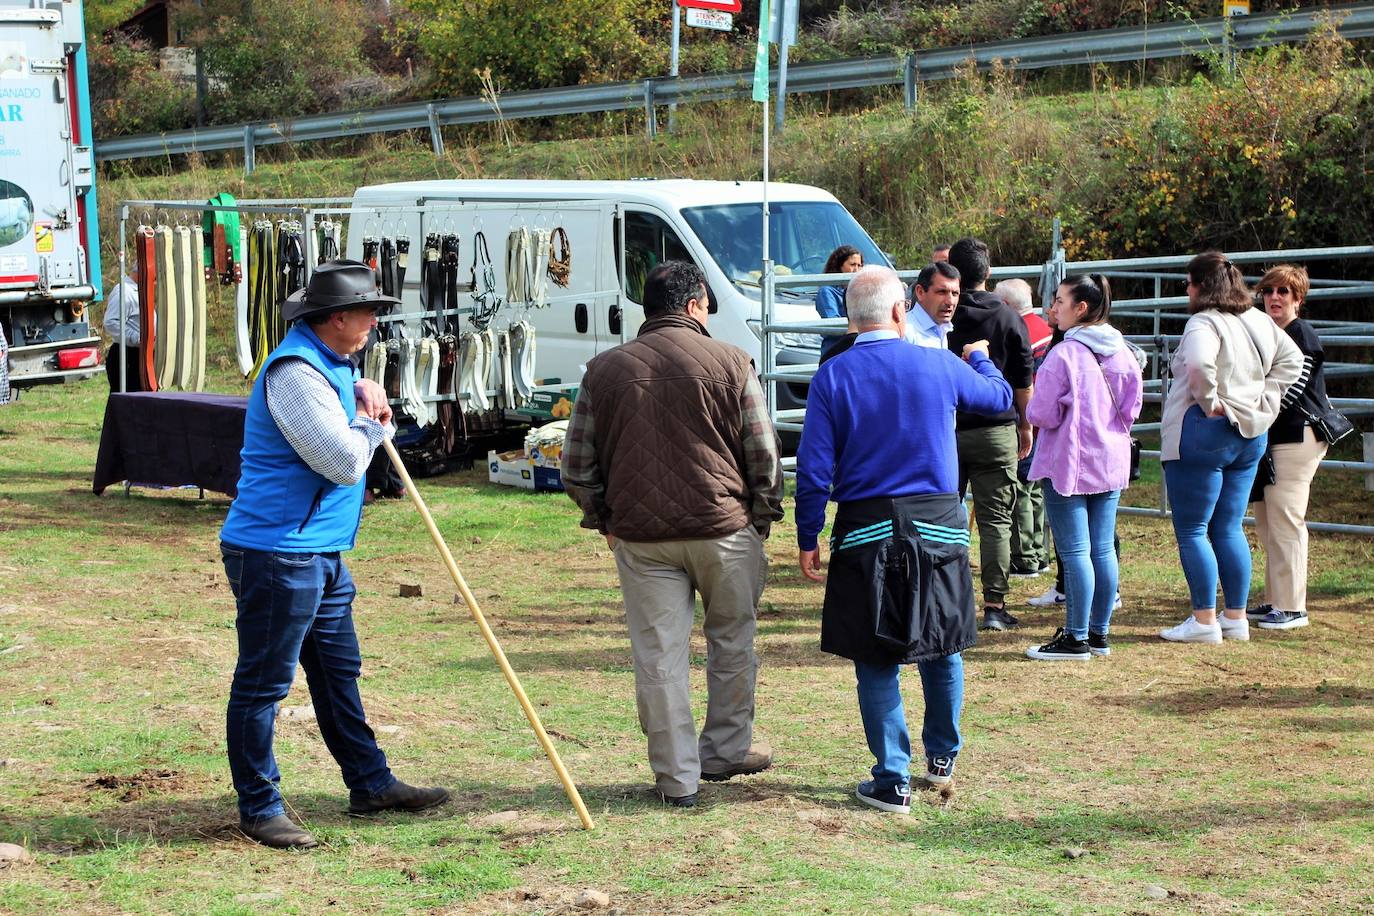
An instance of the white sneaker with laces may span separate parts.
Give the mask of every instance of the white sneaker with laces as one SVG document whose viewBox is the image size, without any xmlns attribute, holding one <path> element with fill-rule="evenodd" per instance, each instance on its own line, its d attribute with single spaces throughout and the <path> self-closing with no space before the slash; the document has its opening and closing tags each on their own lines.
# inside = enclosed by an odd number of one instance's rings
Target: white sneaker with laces
<svg viewBox="0 0 1374 916">
<path fill-rule="evenodd" d="M 1222 630 L 1219 624 L 1204 625 L 1199 622 L 1191 615 L 1181 623 L 1173 627 L 1159 632 L 1162 638 L 1169 641 L 1180 642 L 1214 644 L 1220 644 L 1223 640 Z"/>
<path fill-rule="evenodd" d="M 1219 614 L 1217 619 L 1223 638 L 1238 641 L 1246 641 L 1250 640 L 1249 621 L 1243 617 L 1238 620 L 1233 620 Z"/>
<path fill-rule="evenodd" d="M 1046 592 L 1039 596 L 1028 599 L 1028 605 L 1035 607 L 1051 607 L 1063 605 L 1066 601 L 1066 597 L 1064 593 L 1059 591 L 1054 585 L 1051 585 Z"/>
</svg>

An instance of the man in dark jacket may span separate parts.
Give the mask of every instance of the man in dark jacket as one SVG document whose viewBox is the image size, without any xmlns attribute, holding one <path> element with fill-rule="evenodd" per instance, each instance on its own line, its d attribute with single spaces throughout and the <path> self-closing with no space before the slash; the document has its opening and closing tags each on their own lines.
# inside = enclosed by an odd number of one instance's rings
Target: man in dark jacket
<svg viewBox="0 0 1374 916">
<path fill-rule="evenodd" d="M 1004 609 L 1010 570 L 1011 532 L 1016 493 L 1018 460 L 1030 453 L 1033 433 L 1024 413 L 1031 394 L 1034 365 L 1029 335 L 1021 318 L 996 295 L 985 290 L 990 270 L 987 245 L 980 240 L 964 237 L 951 246 L 949 261 L 960 273 L 961 294 L 947 346 L 958 355 L 969 342 L 987 340 L 989 357 L 1013 390 L 1014 406 L 989 417 L 961 411 L 957 416 L 957 434 L 960 494 L 970 485 L 980 539 L 980 570 L 984 608 L 983 628 L 1004 630 L 1019 622 Z"/>
<path fill-rule="evenodd" d="M 767 576 L 763 543 L 773 522 L 781 517 L 782 477 L 777 440 L 751 360 L 742 349 L 712 339 L 705 330 L 710 304 L 703 274 L 694 265 L 670 261 L 655 267 L 645 282 L 645 320 L 635 340 L 593 358 L 586 367 L 564 446 L 562 476 L 566 490 L 583 510 L 583 526 L 603 533 L 616 558 L 634 659 L 638 710 L 660 798 L 678 808 L 696 805 L 699 778 L 716 782 L 771 766 L 771 750 L 752 744 L 757 659 L 753 650 L 756 608 Z M 694 614 L 694 589 L 702 595 L 707 646 L 707 715 L 699 738 L 695 730 L 689 692 L 689 646 Z"/>
<path fill-rule="evenodd" d="M 960 652 L 976 641 L 976 618 L 968 556 L 967 518 L 957 492 L 953 412 L 957 409 L 983 415 L 1006 411 L 1012 404 L 1011 390 L 987 356 L 987 341 L 968 343 L 963 361 L 944 349 L 913 346 L 902 340 L 909 301 L 896 273 L 885 267 L 865 267 L 850 282 L 846 298 L 850 321 L 861 330 L 851 350 L 819 367 L 808 393 L 805 424 L 797 456 L 796 518 L 801 572 L 811 581 L 826 581 L 820 648 L 854 661 L 860 711 L 869 748 L 876 760 L 871 779 L 857 786 L 857 798 L 869 806 L 896 813 L 909 813 L 910 744 L 899 684 L 900 664 L 917 664 L 926 704 L 923 734 L 927 783 L 950 783 L 961 742 L 958 726 L 964 684 Z M 818 537 L 825 524 L 826 502 L 840 503 L 833 526 L 830 574 L 822 578 Z"/>
</svg>

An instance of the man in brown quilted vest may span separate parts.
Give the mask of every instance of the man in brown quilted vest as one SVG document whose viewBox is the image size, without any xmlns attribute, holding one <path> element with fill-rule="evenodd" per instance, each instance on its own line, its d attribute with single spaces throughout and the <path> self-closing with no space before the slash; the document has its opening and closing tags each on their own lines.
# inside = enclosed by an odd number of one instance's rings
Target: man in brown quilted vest
<svg viewBox="0 0 1374 916">
<path fill-rule="evenodd" d="M 645 280 L 645 320 L 636 339 L 589 361 L 573 411 L 563 453 L 562 478 L 567 491 L 583 510 L 582 526 L 602 532 L 616 557 L 634 660 L 637 704 L 660 799 L 679 808 L 696 805 L 699 780 L 719 781 L 764 770 L 773 762 L 770 748 L 752 744 L 757 659 L 753 650 L 756 606 L 764 588 L 767 564 L 763 544 L 773 521 L 782 518 L 782 477 L 777 440 L 751 360 L 743 350 L 711 338 L 706 330 L 710 302 L 703 275 L 693 264 L 669 261 L 657 266 Z M 696 734 L 689 694 L 690 647 L 696 590 L 702 597 L 707 648 L 707 713 L 700 737 Z"/>
</svg>

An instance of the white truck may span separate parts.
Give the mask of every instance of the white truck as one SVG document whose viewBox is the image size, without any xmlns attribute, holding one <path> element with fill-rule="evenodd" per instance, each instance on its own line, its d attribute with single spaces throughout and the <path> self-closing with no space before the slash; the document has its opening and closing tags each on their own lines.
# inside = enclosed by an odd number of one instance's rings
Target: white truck
<svg viewBox="0 0 1374 916">
<path fill-rule="evenodd" d="M 0 0 L 0 326 L 8 343 L 9 383 L 14 388 L 84 379 L 100 372 L 100 341 L 88 322 L 87 305 L 100 299 L 100 266 L 82 4 L 77 0 Z"/>
<path fill-rule="evenodd" d="M 520 226 L 565 230 L 571 257 L 568 287 L 551 287 L 547 307 L 525 313 L 538 335 L 537 375 L 576 383 L 588 358 L 634 337 L 643 319 L 641 296 L 644 277 L 659 261 L 678 259 L 695 263 L 706 275 L 711 301 L 710 334 L 747 350 L 761 367 L 761 298 L 758 280 L 762 256 L 762 183 L 649 178 L 623 181 L 433 180 L 360 187 L 354 194 L 346 250 L 356 257 L 366 236 L 405 236 L 414 241 L 440 231 L 462 238 L 461 275 L 466 280 L 473 258 L 471 241 L 479 230 L 485 236 L 495 263 L 496 295 L 507 296 L 503 259 L 508 232 Z M 770 253 L 779 273 L 820 274 L 830 253 L 841 244 L 855 245 L 870 265 L 889 263 L 875 242 L 834 196 L 816 187 L 772 182 L 768 189 L 770 216 Z M 776 321 L 804 321 L 817 318 L 811 293 L 779 288 Z M 813 335 L 778 336 L 801 352 L 780 354 L 779 363 L 816 363 L 820 339 Z M 418 282 L 404 283 L 401 313 L 415 314 L 421 308 Z M 804 384 L 780 387 L 779 407 L 800 406 Z M 408 282 L 416 277 L 413 247 Z"/>
</svg>

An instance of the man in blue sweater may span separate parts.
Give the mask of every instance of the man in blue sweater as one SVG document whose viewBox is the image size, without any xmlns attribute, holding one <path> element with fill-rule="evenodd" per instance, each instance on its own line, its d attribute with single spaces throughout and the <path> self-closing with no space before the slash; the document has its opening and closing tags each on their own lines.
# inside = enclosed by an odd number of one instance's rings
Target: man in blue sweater
<svg viewBox="0 0 1374 916">
<path fill-rule="evenodd" d="M 968 550 L 967 517 L 959 497 L 954 411 L 996 415 L 1012 407 L 1012 390 L 988 356 L 986 340 L 968 343 L 962 360 L 949 350 L 915 347 L 902 340 L 909 303 L 897 274 L 886 267 L 866 267 L 850 281 L 846 296 L 850 320 L 861 331 L 852 349 L 820 367 L 809 389 L 804 429 L 797 455 L 796 518 L 801 572 L 809 580 L 826 583 L 820 648 L 854 661 L 860 711 L 869 748 L 876 760 L 871 780 L 858 784 L 857 798 L 872 807 L 895 813 L 909 813 L 910 744 L 899 682 L 901 664 L 917 664 L 926 702 L 923 735 L 927 783 L 949 784 L 961 742 L 958 727 L 963 689 L 961 652 L 976 640 L 976 616 Z M 830 572 L 822 576 L 818 537 L 825 524 L 826 502 L 832 499 L 839 504 L 832 532 Z"/>
</svg>

